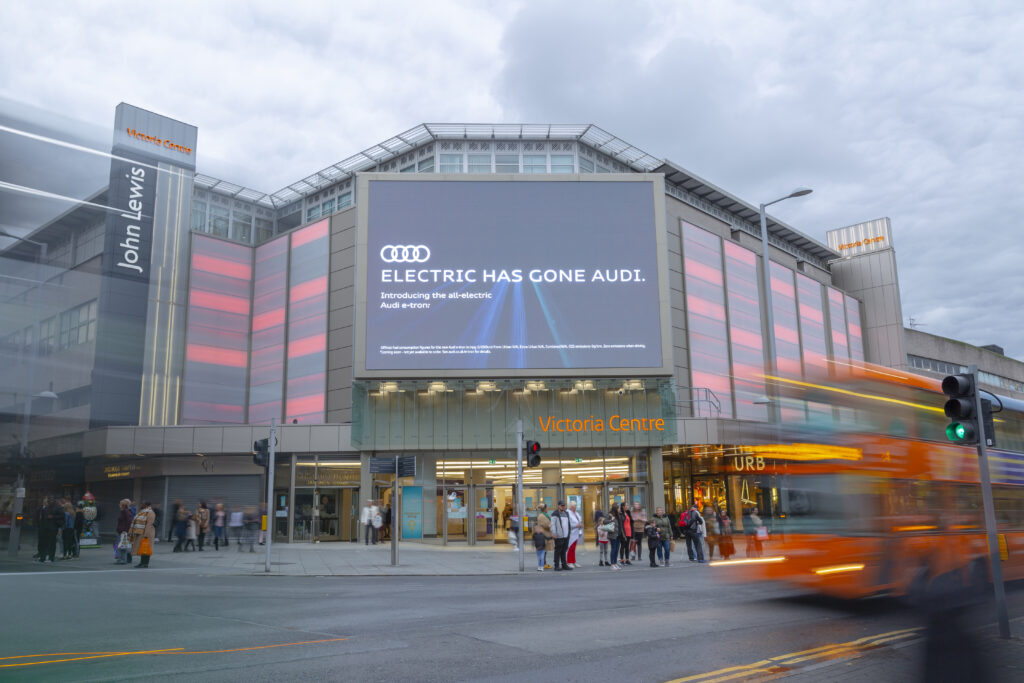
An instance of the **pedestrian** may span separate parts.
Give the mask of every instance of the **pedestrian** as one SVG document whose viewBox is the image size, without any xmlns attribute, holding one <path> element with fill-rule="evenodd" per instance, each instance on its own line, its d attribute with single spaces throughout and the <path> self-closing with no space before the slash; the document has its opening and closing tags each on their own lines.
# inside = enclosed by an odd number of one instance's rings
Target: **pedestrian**
<svg viewBox="0 0 1024 683">
<path fill-rule="evenodd" d="M 210 527 L 210 511 L 205 501 L 200 499 L 195 515 L 195 519 L 197 527 L 198 545 L 198 551 L 201 552 L 204 550 L 204 541 Z"/>
<path fill-rule="evenodd" d="M 714 556 L 715 547 L 719 545 L 720 532 L 718 522 L 718 517 L 716 511 L 711 505 L 706 505 L 703 511 L 703 519 L 706 532 L 706 540 L 708 548 L 707 559 L 710 561 Z"/>
<path fill-rule="evenodd" d="M 626 504 L 622 503 L 618 507 L 617 523 L 619 542 L 619 556 L 618 561 L 620 565 L 631 565 L 629 554 L 629 547 L 632 537 L 631 515 Z"/>
<path fill-rule="evenodd" d="M 695 501 L 689 510 L 683 514 L 680 520 L 680 524 L 686 539 L 688 557 L 691 562 L 703 563 L 704 559 L 703 546 L 700 531 L 703 526 L 703 519 L 698 510 L 698 505 Z"/>
<path fill-rule="evenodd" d="M 537 557 L 537 571 L 542 572 L 546 569 L 546 550 L 548 538 L 538 526 L 534 532 L 532 538 Z"/>
<path fill-rule="evenodd" d="M 632 538 L 630 544 L 631 553 L 637 561 L 642 561 L 642 551 L 644 535 L 644 529 L 647 521 L 645 512 L 641 507 L 640 502 L 634 501 L 630 515 L 631 520 Z"/>
<path fill-rule="evenodd" d="M 660 507 L 656 508 L 655 513 L 652 519 L 659 531 L 659 543 L 656 548 L 657 552 L 657 559 L 666 567 L 670 567 L 670 554 L 674 543 L 671 525 L 671 518 L 665 514 L 664 508 Z M 652 556 L 652 562 L 656 561 Z"/>
<path fill-rule="evenodd" d="M 720 536 L 719 539 L 719 548 L 723 559 L 728 560 L 735 552 L 735 547 L 732 535 L 732 523 L 727 511 L 724 508 L 720 510 L 719 519 Z"/>
<path fill-rule="evenodd" d="M 116 526 L 117 537 L 115 540 L 115 558 L 117 564 L 131 564 L 131 544 L 129 538 L 134 517 L 131 513 L 129 508 L 130 502 L 128 499 L 122 499 L 119 503 L 119 511 Z"/>
<path fill-rule="evenodd" d="M 761 541 L 757 536 L 759 527 L 762 527 L 762 522 L 757 513 L 758 509 L 755 507 L 743 508 L 743 530 L 746 541 L 746 547 L 745 551 L 747 557 L 760 557 L 762 549 Z"/>
<path fill-rule="evenodd" d="M 381 529 L 383 540 L 390 540 L 391 536 L 392 518 L 392 507 L 390 502 L 385 505 L 385 506 L 382 512 L 383 524 Z"/>
<path fill-rule="evenodd" d="M 228 518 L 228 526 L 231 536 L 239 547 L 239 552 L 241 548 L 244 520 L 242 510 L 232 510 Z M 224 546 L 228 546 L 226 542 Z"/>
<path fill-rule="evenodd" d="M 378 505 L 371 508 L 371 524 L 373 528 L 373 533 L 372 531 L 374 545 L 380 540 L 384 523 L 384 517 Z"/>
<path fill-rule="evenodd" d="M 593 516 L 593 520 L 595 527 L 603 520 L 607 520 L 605 513 L 599 509 L 595 509 Z M 595 535 L 595 543 L 597 543 L 596 534 Z M 599 544 L 597 548 L 600 548 Z"/>
<path fill-rule="evenodd" d="M 377 538 L 373 532 L 372 522 L 374 511 L 373 501 L 368 498 L 365 502 L 360 514 L 360 522 L 363 526 L 364 530 L 364 544 L 369 546 L 372 534 L 374 545 Z"/>
<path fill-rule="evenodd" d="M 520 518 L 516 511 L 513 510 L 509 515 L 507 519 L 508 525 L 508 539 L 512 546 L 514 551 L 518 551 L 519 534 L 520 526 Z"/>
<path fill-rule="evenodd" d="M 537 526 L 546 539 L 545 548 L 544 569 L 551 569 L 549 562 L 550 558 L 554 556 L 555 544 L 552 532 L 550 519 L 546 513 L 547 508 L 545 503 L 539 503 L 537 506 Z"/>
<path fill-rule="evenodd" d="M 194 514 L 190 514 L 187 521 L 186 532 L 186 539 L 184 547 L 185 551 L 193 550 L 194 551 L 196 547 L 196 541 L 198 537 L 197 532 L 197 526 Z"/>
<path fill-rule="evenodd" d="M 256 506 L 246 506 L 243 513 L 237 513 L 243 516 L 242 525 L 244 533 L 244 543 L 249 545 L 249 552 L 255 552 L 255 547 L 259 525 L 259 520 Z M 237 551 L 241 552 L 243 543 L 239 542 Z"/>
<path fill-rule="evenodd" d="M 181 552 L 187 539 L 189 512 L 180 502 L 175 505 L 174 535 L 177 540 L 172 552 Z"/>
<path fill-rule="evenodd" d="M 80 548 L 81 536 L 84 530 L 84 523 L 85 519 L 84 514 L 84 503 L 80 501 L 77 505 L 75 512 L 74 533 L 75 538 L 74 553 L 74 558 L 77 559 L 80 557 Z"/>
<path fill-rule="evenodd" d="M 577 510 L 577 502 L 574 500 L 569 503 L 568 513 L 570 518 L 570 535 L 567 554 L 567 558 L 568 562 L 571 567 L 580 568 L 581 565 L 577 562 L 576 553 L 577 548 L 583 536 L 583 528 L 582 517 Z"/>
<path fill-rule="evenodd" d="M 52 497 L 46 496 L 40 510 L 38 527 L 40 538 L 40 563 L 53 563 L 55 559 L 57 534 L 62 525 L 63 512 Z"/>
<path fill-rule="evenodd" d="M 213 515 L 213 520 L 214 542 L 215 551 L 219 550 L 219 546 L 222 544 L 227 548 L 226 519 L 226 514 L 222 503 L 216 503 Z"/>
<path fill-rule="evenodd" d="M 595 525 L 599 555 L 599 566 L 613 566 L 609 560 L 609 533 L 614 530 L 614 525 L 606 523 L 606 517 L 601 517 L 597 521 Z"/>
<path fill-rule="evenodd" d="M 170 519 L 169 517 L 170 523 L 168 532 L 167 543 L 172 541 L 179 509 L 182 507 L 182 502 L 180 499 L 176 499 L 173 504 Z M 132 510 L 133 514 L 136 511 Z"/>
<path fill-rule="evenodd" d="M 569 541 L 571 534 L 571 520 L 564 501 L 558 501 L 557 507 L 550 519 L 555 548 L 555 554 L 554 571 L 572 570 L 567 561 L 567 553 Z"/>
<path fill-rule="evenodd" d="M 63 542 L 62 555 L 62 560 L 68 560 L 74 558 L 75 546 L 74 532 L 75 518 L 75 510 L 69 501 L 65 501 L 63 507 L 63 513 L 62 538 Z"/>
<path fill-rule="evenodd" d="M 131 526 L 130 539 L 132 543 L 132 553 L 140 557 L 140 562 L 134 568 L 148 568 L 153 551 L 152 544 L 156 536 L 154 523 L 156 517 L 148 500 L 142 503 L 142 510 L 134 518 Z"/>
<path fill-rule="evenodd" d="M 649 558 L 649 567 L 658 567 L 656 560 L 656 554 L 660 545 L 660 531 L 654 520 L 651 519 L 644 522 L 644 527 L 643 532 L 648 544 Z"/>
<path fill-rule="evenodd" d="M 267 522 L 268 520 L 266 503 L 261 501 L 258 507 L 259 523 L 259 545 L 265 545 L 267 530 Z"/>
<path fill-rule="evenodd" d="M 608 516 L 604 518 L 605 523 L 602 527 L 608 535 L 610 548 L 610 565 L 613 570 L 617 570 L 621 567 L 618 565 L 620 545 L 620 536 L 618 520 L 619 512 L 619 508 L 618 504 L 613 504 L 610 509 Z M 606 562 L 607 567 L 609 562 Z"/>
</svg>

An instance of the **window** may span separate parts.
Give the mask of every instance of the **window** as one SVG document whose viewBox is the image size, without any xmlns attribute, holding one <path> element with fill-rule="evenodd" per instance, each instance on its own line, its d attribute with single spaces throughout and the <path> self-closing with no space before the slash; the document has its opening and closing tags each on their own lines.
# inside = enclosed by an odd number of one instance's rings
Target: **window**
<svg viewBox="0 0 1024 683">
<path fill-rule="evenodd" d="M 91 384 L 62 392 L 59 395 L 57 410 L 65 410 L 86 405 L 91 402 Z"/>
<path fill-rule="evenodd" d="M 352 201 L 352 195 L 350 191 L 339 195 L 337 199 L 337 209 L 340 210 L 351 205 Z"/>
<path fill-rule="evenodd" d="M 39 354 L 45 355 L 52 353 L 56 347 L 58 332 L 58 318 L 54 316 L 40 322 L 40 345 Z"/>
<path fill-rule="evenodd" d="M 592 161 L 581 157 L 579 160 L 580 170 L 581 173 L 594 173 L 595 169 L 594 164 Z"/>
<path fill-rule="evenodd" d="M 209 232 L 220 237 L 228 237 L 229 213 L 228 209 L 214 206 L 210 206 L 209 213 Z"/>
<path fill-rule="evenodd" d="M 600 173 L 611 173 L 611 171 L 609 168 L 599 165 L 597 167 L 597 172 Z"/>
<path fill-rule="evenodd" d="M 95 339 L 97 304 L 96 299 L 64 312 L 60 315 L 60 330 L 59 349 L 66 349 L 76 345 L 87 343 Z"/>
<path fill-rule="evenodd" d="M 440 173 L 463 173 L 463 158 L 461 154 L 442 154 L 440 157 Z"/>
<path fill-rule="evenodd" d="M 198 232 L 205 232 L 207 228 L 207 220 L 206 218 L 207 206 L 206 202 L 193 200 L 192 209 L 191 230 Z"/>
<path fill-rule="evenodd" d="M 331 198 L 333 199 L 329 199 L 322 204 L 321 211 L 321 216 L 328 216 L 334 212 L 335 203 L 335 199 Z"/>
<path fill-rule="evenodd" d="M 468 154 L 468 173 L 491 173 L 491 157 L 489 153 L 487 154 Z"/>
<path fill-rule="evenodd" d="M 433 157 L 429 157 L 422 160 L 418 163 L 418 173 L 430 173 L 434 171 L 434 162 Z"/>
<path fill-rule="evenodd" d="M 84 262 L 102 253 L 104 240 L 104 234 L 105 222 L 100 222 L 80 234 L 76 242 L 74 261 L 76 265 Z"/>
<path fill-rule="evenodd" d="M 68 268 L 72 266 L 73 249 L 72 241 L 69 237 L 49 245 L 47 260 L 49 264 L 58 267 Z"/>
<path fill-rule="evenodd" d="M 246 243 L 251 243 L 252 225 L 252 216 L 241 213 L 233 213 L 232 218 L 232 232 L 231 236 L 234 240 Z"/>
<path fill-rule="evenodd" d="M 399 173 L 410 173 L 415 172 L 416 167 L 414 163 L 404 167 L 400 169 Z"/>
<path fill-rule="evenodd" d="M 519 155 L 515 154 L 495 154 L 495 173 L 519 173 Z"/>
<path fill-rule="evenodd" d="M 320 206 L 318 205 L 307 208 L 306 222 L 312 221 L 320 217 L 321 213 Z"/>
<path fill-rule="evenodd" d="M 255 229 L 256 243 L 258 244 L 269 240 L 273 235 L 273 221 L 267 219 L 255 218 Z"/>
<path fill-rule="evenodd" d="M 551 167 L 550 170 L 551 173 L 573 173 L 574 169 L 574 157 L 571 155 L 551 155 L 550 162 Z"/>
<path fill-rule="evenodd" d="M 541 155 L 530 154 L 523 157 L 523 173 L 547 173 L 547 162 L 546 155 L 540 154 Z"/>
</svg>

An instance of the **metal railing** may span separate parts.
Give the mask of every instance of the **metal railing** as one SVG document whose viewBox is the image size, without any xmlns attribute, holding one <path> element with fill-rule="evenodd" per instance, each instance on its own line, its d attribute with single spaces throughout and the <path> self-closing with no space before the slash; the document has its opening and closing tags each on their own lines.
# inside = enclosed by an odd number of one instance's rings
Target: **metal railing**
<svg viewBox="0 0 1024 683">
<path fill-rule="evenodd" d="M 697 418 L 717 418 L 721 416 L 721 401 L 712 389 L 705 387 L 676 387 L 675 396 L 676 416 L 680 418 L 690 417 Z"/>
</svg>

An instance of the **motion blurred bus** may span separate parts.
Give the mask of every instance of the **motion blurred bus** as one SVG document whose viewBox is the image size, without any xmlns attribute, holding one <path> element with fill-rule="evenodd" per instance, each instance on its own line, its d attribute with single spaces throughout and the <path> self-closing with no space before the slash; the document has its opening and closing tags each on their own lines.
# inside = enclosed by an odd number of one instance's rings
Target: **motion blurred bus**
<svg viewBox="0 0 1024 683">
<path fill-rule="evenodd" d="M 950 444 L 946 436 L 945 398 L 938 380 L 866 364 L 833 368 L 817 377 L 768 377 L 780 402 L 782 417 L 775 444 L 743 447 L 745 455 L 767 462 L 765 476 L 772 489 L 768 509 L 758 511 L 768 536 L 751 553 L 748 528 L 739 532 L 748 536 L 747 550 L 730 559 L 711 561 L 715 571 L 735 579 L 778 580 L 832 596 L 854 598 L 882 595 L 906 596 L 923 595 L 935 577 L 980 592 L 991 579 L 976 448 Z M 995 417 L 996 445 L 988 450 L 1004 579 L 1024 579 L 1024 402 L 1003 398 Z"/>
</svg>

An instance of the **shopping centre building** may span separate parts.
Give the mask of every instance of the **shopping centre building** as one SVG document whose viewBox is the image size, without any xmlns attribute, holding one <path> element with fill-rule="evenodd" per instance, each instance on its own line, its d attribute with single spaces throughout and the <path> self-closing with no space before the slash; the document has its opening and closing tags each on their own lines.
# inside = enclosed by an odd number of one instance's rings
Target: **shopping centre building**
<svg viewBox="0 0 1024 683">
<path fill-rule="evenodd" d="M 27 510 L 45 493 L 94 494 L 107 527 L 119 498 L 147 499 L 166 511 L 175 499 L 245 505 L 265 497 L 264 470 L 252 463 L 252 444 L 278 422 L 273 527 L 281 541 L 355 540 L 361 500 L 393 501 L 396 475 L 371 472 L 371 459 L 415 456 L 415 474 L 399 479 L 404 538 L 477 543 L 503 540 L 513 495 L 517 429 L 543 446 L 541 466 L 525 471 L 525 506 L 575 499 L 587 515 L 620 501 L 679 511 L 695 499 L 715 501 L 740 520 L 740 507 L 756 504 L 769 515 L 776 505 L 775 464 L 756 450 L 773 439 L 765 381 L 770 305 L 778 371 L 795 374 L 865 360 L 904 369 L 916 362 L 903 325 L 891 225 L 884 218 L 830 231 L 826 245 L 769 216 L 770 298 L 763 285 L 759 209 L 670 161 L 651 156 L 593 125 L 421 124 L 269 195 L 198 173 L 197 128 L 123 103 L 116 110 L 109 186 L 3 249 L 0 385 L 4 386 L 0 446 L 13 455 L 0 472 L 0 487 L 13 483 L 23 435 L 28 434 Z M 1024 377 L 1008 358 L 1003 378 Z M 786 419 L 812 419 L 790 406 Z"/>
</svg>

